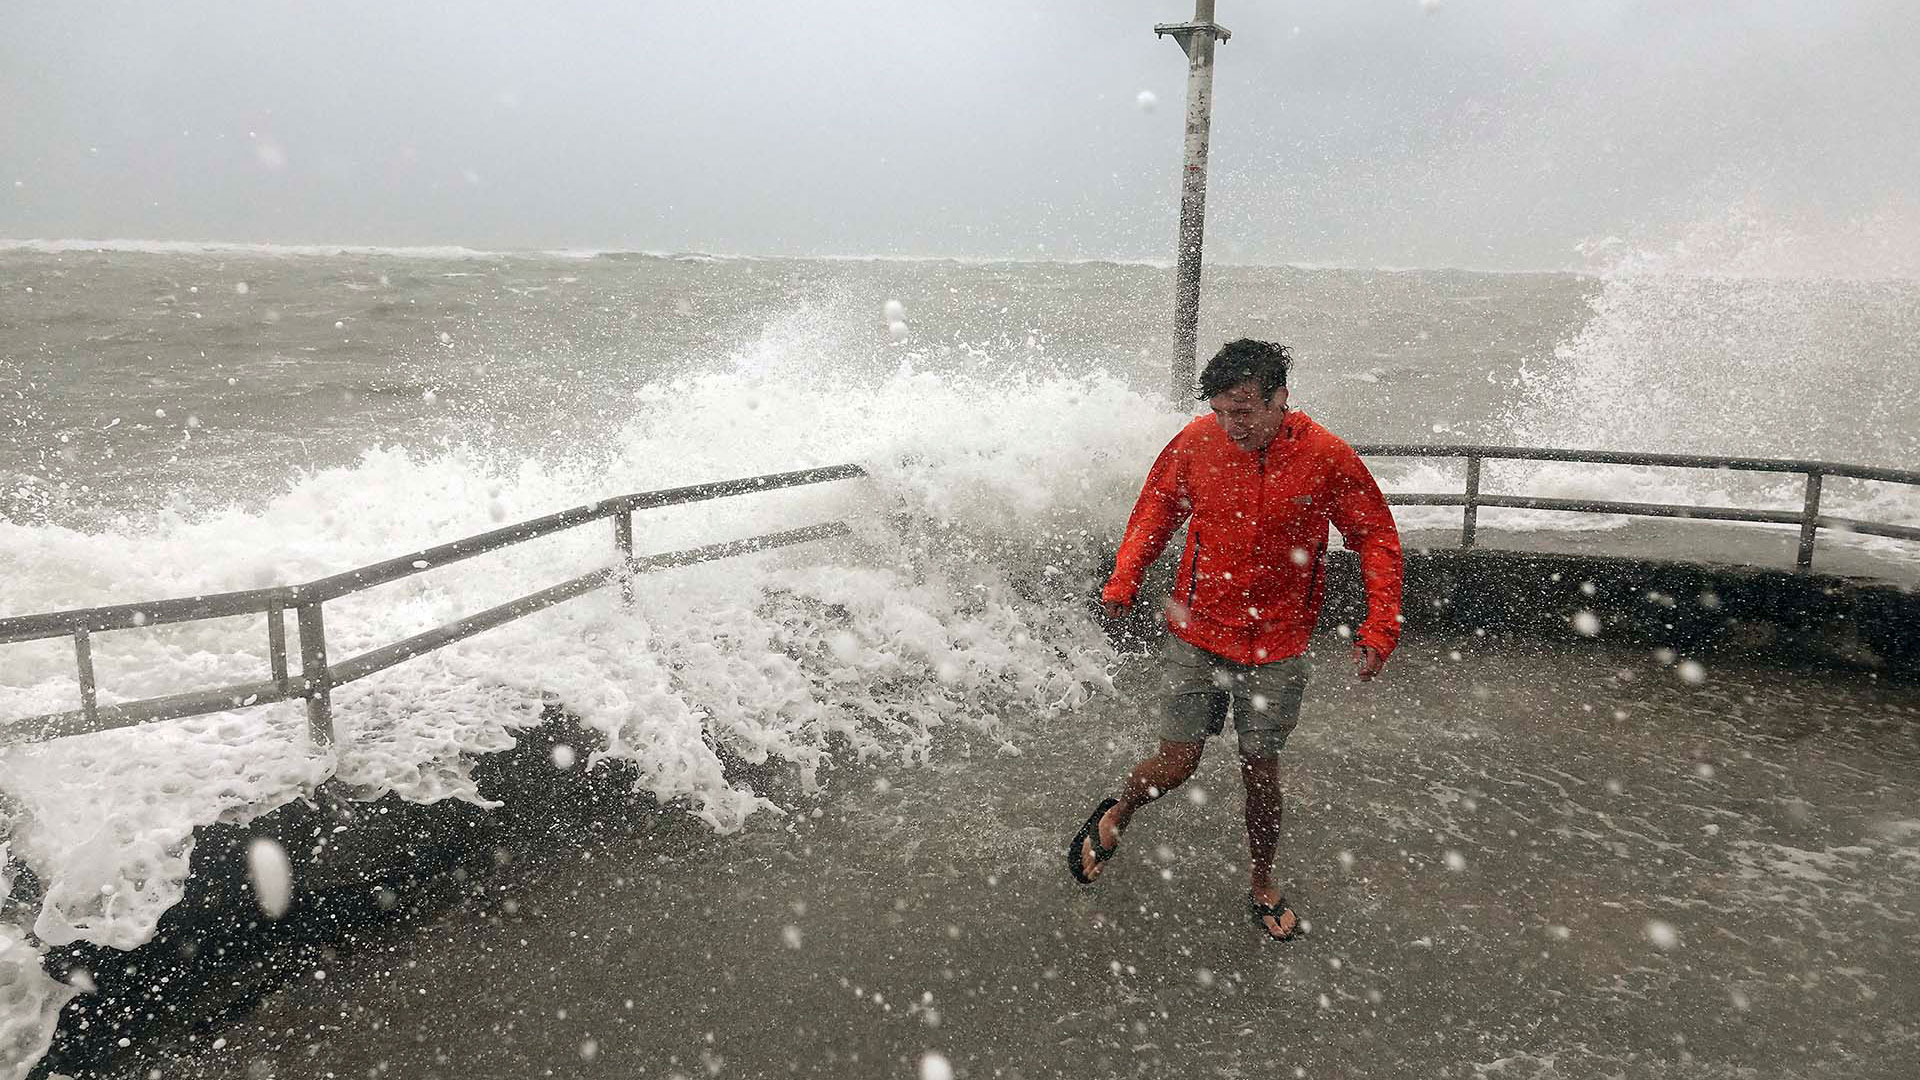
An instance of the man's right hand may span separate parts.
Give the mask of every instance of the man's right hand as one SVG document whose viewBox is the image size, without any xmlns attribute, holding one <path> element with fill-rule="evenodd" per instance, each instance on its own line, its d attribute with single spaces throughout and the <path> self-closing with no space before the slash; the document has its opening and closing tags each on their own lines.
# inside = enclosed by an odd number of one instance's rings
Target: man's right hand
<svg viewBox="0 0 1920 1080">
<path fill-rule="evenodd" d="M 1131 606 L 1115 601 L 1103 601 L 1103 613 L 1109 621 L 1117 620 L 1123 617 Z"/>
</svg>

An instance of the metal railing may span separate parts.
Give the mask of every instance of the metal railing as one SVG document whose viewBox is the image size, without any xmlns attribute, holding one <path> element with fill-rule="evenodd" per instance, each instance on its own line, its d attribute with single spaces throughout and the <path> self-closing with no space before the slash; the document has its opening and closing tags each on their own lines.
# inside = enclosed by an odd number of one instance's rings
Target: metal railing
<svg viewBox="0 0 1920 1080">
<path fill-rule="evenodd" d="M 619 585 L 624 599 L 631 600 L 634 575 L 850 533 L 845 522 L 834 521 L 762 536 L 653 555 L 633 556 L 633 514 L 640 510 L 864 476 L 860 466 L 843 465 L 626 495 L 585 505 L 305 583 L 184 598 L 0 618 L 0 645 L 69 636 L 74 643 L 81 707 L 77 710 L 25 718 L 8 725 L 15 731 L 38 728 L 24 740 L 0 738 L 4 742 L 37 741 L 298 698 L 305 699 L 310 738 L 320 747 L 333 743 L 331 690 L 451 643 L 609 585 Z M 323 603 L 466 559 L 610 518 L 614 524 L 615 563 L 467 617 L 338 662 L 329 663 L 324 626 Z M 99 707 L 90 636 L 98 632 L 257 614 L 266 615 L 269 677 L 265 680 Z M 298 675 L 289 672 L 285 613 L 295 612 L 300 660 Z"/>
<path fill-rule="evenodd" d="M 1479 507 L 1600 513 L 1639 516 L 1797 525 L 1800 531 L 1796 572 L 1810 572 L 1819 528 L 1920 542 L 1920 527 L 1857 520 L 1820 514 L 1822 482 L 1826 476 L 1920 486 L 1920 471 L 1805 460 L 1465 445 L 1370 444 L 1353 447 L 1361 456 L 1464 458 L 1467 466 L 1464 494 L 1420 493 L 1391 493 L 1387 501 L 1398 505 L 1463 506 L 1462 548 L 1473 548 Z M 1794 511 L 1489 494 L 1480 491 L 1481 463 L 1488 460 L 1529 460 L 1611 465 L 1652 466 L 1804 475 L 1805 481 L 1803 508 Z"/>
<path fill-rule="evenodd" d="M 11 722 L 15 732 L 39 724 L 29 739 L 41 740 L 298 698 L 305 699 L 310 736 L 318 746 L 333 742 L 331 690 L 467 637 L 615 583 L 630 600 L 634 575 L 849 533 L 846 523 L 837 521 L 727 543 L 640 557 L 632 555 L 634 511 L 866 475 L 858 466 L 844 465 L 621 496 L 582 506 L 302 584 L 175 599 L 0 618 L 0 645 L 69 636 L 74 644 L 81 708 Z M 1818 461 L 1465 445 L 1369 444 L 1354 447 L 1364 457 L 1464 458 L 1467 476 L 1463 493 L 1389 493 L 1393 504 L 1463 507 L 1462 548 L 1474 548 L 1478 509 L 1485 507 L 1796 525 L 1801 529 L 1796 570 L 1809 571 L 1819 528 L 1920 542 L 1920 527 L 1845 519 L 1819 513 L 1822 480 L 1828 476 L 1920 486 L 1920 472 Z M 323 603 L 494 550 L 611 518 L 620 561 L 507 603 L 338 662 L 328 661 Z M 99 632 L 254 614 L 267 615 L 269 679 L 100 707 L 93 667 L 91 635 Z M 1797 474 L 1806 477 L 1803 507 L 1794 511 L 1489 494 L 1480 489 L 1482 461 L 1525 460 Z M 301 671 L 289 672 L 285 611 L 295 612 Z"/>
</svg>

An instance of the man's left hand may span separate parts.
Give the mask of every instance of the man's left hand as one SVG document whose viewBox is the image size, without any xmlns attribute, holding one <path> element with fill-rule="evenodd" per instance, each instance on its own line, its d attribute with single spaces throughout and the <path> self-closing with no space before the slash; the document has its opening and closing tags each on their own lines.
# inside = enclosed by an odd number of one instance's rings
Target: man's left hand
<svg viewBox="0 0 1920 1080">
<path fill-rule="evenodd" d="M 1386 661 L 1386 655 L 1380 650 L 1371 646 L 1356 644 L 1353 649 L 1356 675 L 1361 681 L 1370 681 L 1382 670 Z"/>
</svg>

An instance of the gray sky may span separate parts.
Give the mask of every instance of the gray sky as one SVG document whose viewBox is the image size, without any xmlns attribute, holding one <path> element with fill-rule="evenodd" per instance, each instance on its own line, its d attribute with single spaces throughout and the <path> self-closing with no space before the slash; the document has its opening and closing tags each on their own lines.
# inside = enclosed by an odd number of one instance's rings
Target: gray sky
<svg viewBox="0 0 1920 1080">
<path fill-rule="evenodd" d="M 12 3 L 0 17 L 0 236 L 843 254 L 1167 258 L 1172 245 L 1185 66 L 1178 48 L 1149 28 L 1192 15 L 1184 0 L 927 0 L 910 4 L 753 0 L 707 4 L 172 0 L 168 3 Z M 1512 268 L 1578 266 L 1577 242 L 1604 235 L 1651 243 L 1737 207 L 1800 222 L 1911 221 L 1920 211 L 1920 5 L 1910 0 L 1588 0 L 1549 3 L 1496 0 L 1219 0 L 1219 19 L 1235 33 L 1219 53 L 1208 249 L 1219 260 Z"/>
</svg>

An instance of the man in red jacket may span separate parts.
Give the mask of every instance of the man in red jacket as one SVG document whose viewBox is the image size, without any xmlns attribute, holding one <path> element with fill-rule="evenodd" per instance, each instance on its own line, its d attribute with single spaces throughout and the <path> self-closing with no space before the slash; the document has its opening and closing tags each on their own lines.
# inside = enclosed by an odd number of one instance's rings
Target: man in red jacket
<svg viewBox="0 0 1920 1080">
<path fill-rule="evenodd" d="M 1374 479 L 1351 447 L 1287 403 L 1288 349 L 1275 343 L 1243 339 L 1226 344 L 1202 371 L 1200 395 L 1213 409 L 1186 426 L 1157 457 L 1137 502 L 1102 597 L 1107 617 L 1116 618 L 1134 603 L 1144 574 L 1184 520 L 1188 535 L 1166 611 L 1169 630 L 1159 656 L 1164 697 L 1159 751 L 1131 769 L 1118 795 L 1098 807 L 1068 848 L 1069 870 L 1085 884 L 1098 876 L 1137 809 L 1187 781 L 1200 761 L 1205 739 L 1233 719 L 1245 783 L 1252 918 L 1272 938 L 1284 940 L 1296 933 L 1299 919 L 1273 885 L 1272 869 L 1282 816 L 1277 755 L 1295 726 L 1309 673 L 1304 655 L 1323 600 L 1329 522 L 1358 553 L 1370 612 L 1354 636 L 1353 659 L 1362 681 L 1378 675 L 1399 636 L 1402 553 L 1392 514 Z"/>
</svg>

